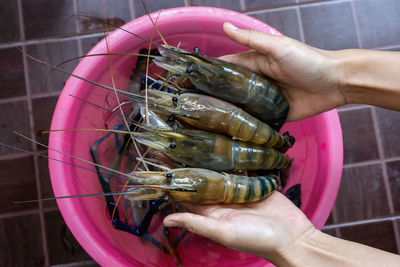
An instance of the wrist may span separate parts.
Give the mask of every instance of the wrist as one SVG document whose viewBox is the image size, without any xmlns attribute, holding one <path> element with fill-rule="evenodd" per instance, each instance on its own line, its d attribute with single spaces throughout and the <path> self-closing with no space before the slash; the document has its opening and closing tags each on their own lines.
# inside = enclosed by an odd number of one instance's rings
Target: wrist
<svg viewBox="0 0 400 267">
<path fill-rule="evenodd" d="M 340 50 L 338 51 L 328 51 L 328 55 L 332 62 L 332 71 L 336 78 L 336 87 L 338 92 L 341 96 L 343 100 L 342 105 L 348 104 L 357 103 L 357 95 L 359 95 L 357 88 L 353 86 L 351 77 L 354 70 L 353 62 L 351 57 L 353 56 L 356 50 Z"/>
<path fill-rule="evenodd" d="M 324 234 L 319 230 L 313 227 L 312 227 L 297 238 L 288 246 L 282 249 L 278 249 L 273 252 L 266 255 L 262 255 L 262 257 L 277 266 L 307 266 L 307 261 L 309 261 L 309 256 L 310 244 L 319 243 L 322 238 Z"/>
<path fill-rule="evenodd" d="M 361 63 L 358 55 L 360 50 L 341 50 L 339 51 L 332 51 L 335 55 L 334 62 L 335 60 L 335 68 L 339 78 L 338 87 L 345 100 L 345 104 L 356 104 L 366 102 L 361 99 L 366 95 L 365 94 L 363 86 L 359 86 L 362 84 L 356 81 L 358 74 L 360 70 L 359 66 Z"/>
</svg>

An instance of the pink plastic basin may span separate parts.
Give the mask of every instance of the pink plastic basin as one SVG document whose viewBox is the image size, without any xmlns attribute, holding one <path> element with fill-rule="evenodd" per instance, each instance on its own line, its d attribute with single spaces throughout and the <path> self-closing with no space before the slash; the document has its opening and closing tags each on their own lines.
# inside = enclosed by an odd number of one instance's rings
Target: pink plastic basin
<svg viewBox="0 0 400 267">
<path fill-rule="evenodd" d="M 317 228 L 322 228 L 327 219 L 336 198 L 341 176 L 343 152 L 341 128 L 337 112 L 333 110 L 311 118 L 284 125 L 282 132 L 289 130 L 296 139 L 296 144 L 288 153 L 294 160 L 290 172 L 289 186 L 300 182 L 302 186 L 302 210 Z M 174 266 L 173 259 L 150 245 L 141 242 L 139 238 L 127 233 L 113 229 L 102 197 L 88 197 L 90 198 L 63 199 L 58 201 L 59 208 L 69 228 L 85 250 L 102 266 L 141 266 L 145 265 L 164 266 Z M 181 41 L 181 47 L 191 50 L 196 46 L 200 48 L 200 52 L 213 57 L 245 51 L 246 48 L 238 45 L 229 40 L 222 31 L 222 22 L 229 21 L 242 28 L 251 28 L 268 33 L 279 34 L 275 29 L 249 16 L 228 10 L 206 7 L 185 7 L 162 11 L 157 24 L 159 29 L 170 45 L 176 45 Z M 71 97 L 70 94 L 103 106 L 116 105 L 114 94 L 79 79 L 70 77 L 59 99 L 53 118 L 51 129 L 94 128 L 104 128 L 104 111 Z M 184 266 L 267 266 L 267 262 L 255 256 L 230 250 L 205 239 L 193 235 L 181 242 L 178 248 Z M 98 179 L 95 173 L 50 160 L 49 166 L 54 193 L 59 196 L 95 193 L 102 192 Z M 50 136 L 50 147 L 91 161 L 89 147 L 104 134 L 91 132 L 53 132 Z M 107 56 L 84 58 L 75 70 L 74 74 L 111 86 Z M 149 46 L 146 42 L 120 30 L 116 30 L 109 37 L 110 52 L 136 52 L 141 48 Z M 127 88 L 130 73 L 137 60 L 134 56 L 112 56 L 113 68 L 118 88 Z M 153 31 L 153 27 L 148 17 L 141 17 L 127 24 L 123 28 L 149 39 Z M 92 168 L 93 166 L 49 150 L 50 157 Z M 105 53 L 107 50 L 103 39 L 89 54 Z M 161 43 L 158 37 L 155 42 Z"/>
</svg>

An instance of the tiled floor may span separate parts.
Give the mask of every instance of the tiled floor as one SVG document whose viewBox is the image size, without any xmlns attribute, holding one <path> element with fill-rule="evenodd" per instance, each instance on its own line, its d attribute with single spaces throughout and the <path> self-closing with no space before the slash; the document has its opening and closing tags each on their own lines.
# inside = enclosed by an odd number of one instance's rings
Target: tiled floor
<svg viewBox="0 0 400 267">
<path fill-rule="evenodd" d="M 94 0 L 2 0 L 0 4 L 0 92 L 0 141 L 27 149 L 37 151 L 37 147 L 9 132 L 14 130 L 46 143 L 46 137 L 41 135 L 41 131 L 49 128 L 52 110 L 67 76 L 54 72 L 48 77 L 49 69 L 27 59 L 16 48 L 21 49 L 48 62 L 55 64 L 85 53 L 102 37 L 103 33 L 93 31 L 104 29 L 103 25 L 92 20 L 73 16 L 78 13 L 108 19 L 119 25 L 145 13 L 140 0 L 120 0 L 116 1 Z M 344 168 L 341 187 L 332 213 L 325 228 L 327 233 L 396 253 L 400 253 L 400 113 L 368 106 L 350 105 L 338 109 L 344 133 Z M 233 9 L 247 14 L 265 22 L 276 28 L 284 34 L 322 49 L 362 48 L 400 51 L 400 1 L 396 0 L 222 0 L 215 1 L 203 0 L 178 0 L 168 1 L 146 0 L 149 11 L 185 5 L 209 5 Z M 14 200 L 44 198 L 52 195 L 45 160 L 24 153 L 0 147 L 0 188 L 2 204 L 0 211 L 0 266 L 34 266 L 71 264 L 67 266 L 81 266 L 96 265 L 75 240 L 64 223 L 54 203 L 43 202 L 20 205 L 13 204 Z M 67 70 L 72 70 L 77 63 L 73 62 L 62 66 Z"/>
</svg>

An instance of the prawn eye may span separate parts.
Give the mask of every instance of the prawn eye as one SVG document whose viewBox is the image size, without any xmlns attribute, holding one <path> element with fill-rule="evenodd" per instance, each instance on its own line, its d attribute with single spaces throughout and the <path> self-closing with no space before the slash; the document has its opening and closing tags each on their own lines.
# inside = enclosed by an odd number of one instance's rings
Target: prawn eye
<svg viewBox="0 0 400 267">
<path fill-rule="evenodd" d="M 198 56 L 199 52 L 199 48 L 198 47 L 194 47 L 193 52 L 195 56 Z"/>
<path fill-rule="evenodd" d="M 176 148 L 176 144 L 175 143 L 171 143 L 169 147 L 172 149 L 175 149 Z"/>
<path fill-rule="evenodd" d="M 174 96 L 173 98 L 172 96 L 172 100 L 175 104 L 176 103 L 178 102 L 178 98 Z"/>
<path fill-rule="evenodd" d="M 172 178 L 172 174 L 171 173 L 167 173 L 166 176 L 166 178 L 171 179 Z"/>
</svg>

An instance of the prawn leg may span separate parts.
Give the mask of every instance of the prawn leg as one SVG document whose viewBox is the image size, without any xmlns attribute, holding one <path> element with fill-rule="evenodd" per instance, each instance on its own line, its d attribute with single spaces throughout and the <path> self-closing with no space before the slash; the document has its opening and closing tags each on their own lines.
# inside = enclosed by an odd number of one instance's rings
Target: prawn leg
<svg viewBox="0 0 400 267">
<path fill-rule="evenodd" d="M 106 195 L 105 199 L 107 207 L 110 217 L 113 217 L 112 224 L 115 229 L 127 232 L 134 235 L 139 236 L 143 236 L 146 240 L 150 242 L 156 247 L 164 252 L 169 253 L 169 249 L 164 246 L 157 240 L 147 232 L 149 226 L 153 217 L 158 210 L 161 205 L 167 202 L 167 198 L 160 199 L 152 202 L 149 209 L 146 213 L 143 220 L 137 227 L 133 227 L 128 224 L 121 221 L 118 209 L 116 209 L 116 203 L 112 195 Z M 117 134 L 112 133 L 108 133 L 108 134 L 100 138 L 92 145 L 90 149 L 90 153 L 93 159 L 96 164 L 101 164 L 98 151 L 100 145 L 108 138 Z M 108 179 L 102 175 L 102 172 L 98 166 L 95 166 L 97 172 L 98 178 L 104 192 L 107 193 L 111 192 L 111 187 Z M 130 139 L 126 137 L 122 145 L 116 145 L 121 148 L 125 147 L 130 140 Z M 116 136 L 114 140 L 119 140 Z"/>
</svg>

